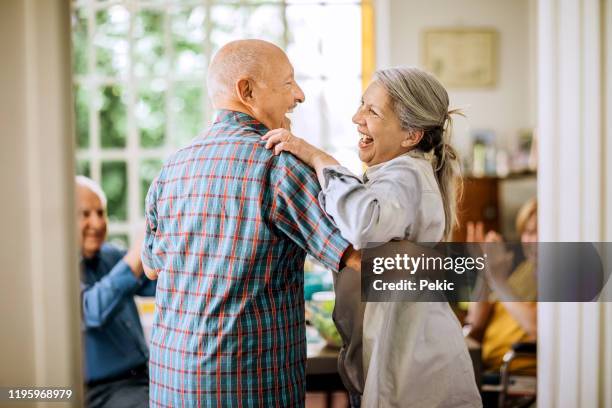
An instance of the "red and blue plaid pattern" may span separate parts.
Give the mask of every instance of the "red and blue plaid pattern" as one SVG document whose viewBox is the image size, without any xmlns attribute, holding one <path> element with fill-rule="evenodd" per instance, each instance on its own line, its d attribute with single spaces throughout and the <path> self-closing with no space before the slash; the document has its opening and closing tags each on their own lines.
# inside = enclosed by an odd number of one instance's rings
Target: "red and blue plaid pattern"
<svg viewBox="0 0 612 408">
<path fill-rule="evenodd" d="M 145 263 L 158 271 L 155 318 L 152 333 L 150 357 L 150 402 L 153 407 L 229 407 L 304 406 L 306 353 L 303 284 L 303 269 L 306 252 L 337 272 L 343 253 L 348 245 L 320 207 L 316 198 L 320 188 L 313 171 L 290 154 L 273 155 L 259 138 L 268 131 L 264 126 L 246 114 L 222 110 L 205 135 L 171 156 L 150 188 L 146 204 L 147 231 L 142 254 Z"/>
</svg>

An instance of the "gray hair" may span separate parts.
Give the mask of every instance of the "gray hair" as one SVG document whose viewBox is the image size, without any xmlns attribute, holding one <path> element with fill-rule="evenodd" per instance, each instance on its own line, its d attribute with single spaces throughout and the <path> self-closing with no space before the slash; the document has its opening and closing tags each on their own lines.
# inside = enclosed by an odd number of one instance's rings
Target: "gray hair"
<svg viewBox="0 0 612 408">
<path fill-rule="evenodd" d="M 100 185 L 93 180 L 85 176 L 79 175 L 75 177 L 76 185 L 82 187 L 86 188 L 98 196 L 104 209 L 106 209 L 107 205 L 107 199 L 105 194 Z"/>
<path fill-rule="evenodd" d="M 453 228 L 458 224 L 456 212 L 456 202 L 462 191 L 462 185 L 459 160 L 458 155 L 450 142 L 452 127 L 452 114 L 458 114 L 463 115 L 460 110 L 449 110 L 449 99 L 447 91 L 439 81 L 432 75 L 415 67 L 395 67 L 377 71 L 374 75 L 374 80 L 382 85 L 386 90 L 392 102 L 392 107 L 400 122 L 402 128 L 406 130 L 423 131 L 423 136 L 416 148 L 426 153 L 433 152 L 435 159 L 434 168 L 442 198 L 446 219 L 444 237 L 449 240 Z"/>
</svg>

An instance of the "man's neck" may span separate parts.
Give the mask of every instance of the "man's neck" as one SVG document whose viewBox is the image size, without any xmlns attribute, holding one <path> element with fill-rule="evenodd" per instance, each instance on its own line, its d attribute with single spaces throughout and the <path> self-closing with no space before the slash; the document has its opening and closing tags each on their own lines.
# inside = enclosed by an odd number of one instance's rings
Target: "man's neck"
<svg viewBox="0 0 612 408">
<path fill-rule="evenodd" d="M 243 113 L 255 118 L 254 112 L 242 103 L 238 101 L 233 101 L 229 100 L 227 101 L 223 101 L 219 103 L 214 104 L 215 109 L 220 110 L 227 110 L 239 112 Z"/>
<path fill-rule="evenodd" d="M 270 124 L 265 122 L 253 112 L 254 111 L 241 102 L 229 99 L 227 100 L 215 101 L 213 105 L 215 109 L 220 110 L 227 110 L 239 112 L 246 114 L 255 119 L 261 123 L 265 126 L 271 129 Z"/>
</svg>

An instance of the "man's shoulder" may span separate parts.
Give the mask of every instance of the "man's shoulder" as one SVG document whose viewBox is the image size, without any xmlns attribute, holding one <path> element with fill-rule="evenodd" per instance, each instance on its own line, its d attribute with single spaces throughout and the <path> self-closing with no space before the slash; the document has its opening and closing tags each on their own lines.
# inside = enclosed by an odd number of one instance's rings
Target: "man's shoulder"
<svg viewBox="0 0 612 408">
<path fill-rule="evenodd" d="M 203 134 L 202 140 L 208 140 L 217 138 L 237 136 L 251 136 L 260 138 L 267 132 L 260 126 L 247 123 L 237 123 L 236 121 L 218 121 L 209 126 Z"/>
<path fill-rule="evenodd" d="M 261 140 L 262 134 L 256 129 L 248 126 L 240 126 L 233 123 L 216 122 L 205 130 L 202 134 L 195 138 L 188 144 L 169 155 L 165 162 L 165 166 L 172 165 L 199 158 L 205 158 L 212 155 L 225 155 L 229 153 L 240 153 L 241 150 L 249 150 L 256 149 L 256 154 L 271 157 L 273 153 L 264 147 L 265 142 Z"/>
<path fill-rule="evenodd" d="M 301 160 L 292 154 L 287 152 L 282 152 L 277 156 L 275 156 L 275 163 L 277 166 L 285 168 L 290 170 L 295 169 L 304 172 L 315 174 L 313 169 Z"/>
<path fill-rule="evenodd" d="M 113 265 L 120 261 L 123 257 L 125 255 L 126 251 L 111 243 L 105 242 L 102 246 L 100 250 L 100 257 L 106 262 Z"/>
<path fill-rule="evenodd" d="M 315 171 L 302 161 L 291 154 L 286 152 L 281 152 L 278 156 L 274 156 L 272 164 L 272 183 L 276 189 L 290 195 L 295 195 L 301 197 L 306 197 L 310 200 L 317 201 L 317 196 L 321 189 Z"/>
</svg>

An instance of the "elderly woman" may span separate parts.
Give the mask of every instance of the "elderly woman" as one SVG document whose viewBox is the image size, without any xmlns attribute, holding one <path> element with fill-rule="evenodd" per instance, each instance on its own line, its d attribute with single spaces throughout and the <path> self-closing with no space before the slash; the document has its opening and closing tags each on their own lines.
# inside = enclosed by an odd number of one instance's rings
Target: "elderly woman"
<svg viewBox="0 0 612 408">
<path fill-rule="evenodd" d="M 522 206 L 517 215 L 516 228 L 519 234 L 525 259 L 512 270 L 512 253 L 498 253 L 495 260 L 490 257 L 489 263 L 495 263 L 496 267 L 486 273 L 484 283 L 485 299 L 470 305 L 467 321 L 470 325 L 469 336 L 482 342 L 482 356 L 484 370 L 499 371 L 503 357 L 513 344 L 518 342 L 535 341 L 537 334 L 536 278 L 535 269 L 537 258 L 536 246 L 537 238 L 537 200 L 531 199 Z M 468 224 L 468 240 L 473 242 L 502 243 L 502 237 L 492 230 L 485 235 L 481 224 Z M 521 359 L 512 364 L 513 370 L 534 371 L 536 359 Z M 500 245 L 490 247 L 500 249 Z M 490 256 L 492 251 L 488 251 Z"/>
<path fill-rule="evenodd" d="M 448 237 L 455 221 L 455 196 L 459 180 L 458 159 L 450 142 L 451 116 L 448 93 L 435 77 L 419 69 L 400 67 L 378 71 L 373 81 L 365 91 L 353 120 L 360 136 L 358 141 L 359 157 L 369 167 L 361 178 L 340 165 L 334 158 L 283 129 L 272 130 L 265 137 L 268 148 L 292 153 L 316 170 L 322 189 L 319 199 L 321 206 L 338 227 L 342 235 L 357 248 L 371 247 L 395 240 L 406 240 L 416 242 L 438 242 Z M 364 384 L 349 384 L 353 389 L 351 405 L 373 407 L 474 407 L 481 405 L 468 352 L 457 320 L 447 302 L 373 302 L 366 304 L 363 320 L 363 365 L 352 369 L 363 370 Z M 355 395 L 361 386 L 363 390 L 363 399 Z M 338 302 L 343 302 L 343 293 L 338 293 Z"/>
</svg>

